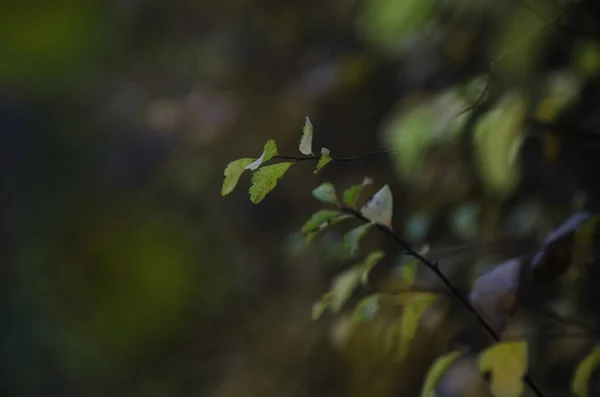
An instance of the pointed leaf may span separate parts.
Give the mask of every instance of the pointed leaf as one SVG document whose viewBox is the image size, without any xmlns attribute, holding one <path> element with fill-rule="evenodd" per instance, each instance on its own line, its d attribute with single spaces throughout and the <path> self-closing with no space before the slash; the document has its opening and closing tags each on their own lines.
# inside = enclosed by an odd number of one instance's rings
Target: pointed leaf
<svg viewBox="0 0 600 397">
<path fill-rule="evenodd" d="M 393 211 L 393 199 L 391 191 L 388 185 L 386 185 L 379 190 L 367 204 L 362 207 L 361 214 L 370 221 L 377 224 L 383 225 L 391 229 L 391 222 Z"/>
<path fill-rule="evenodd" d="M 305 123 L 303 129 L 303 134 L 300 142 L 299 149 L 302 154 L 307 155 L 312 155 L 312 146 L 313 130 L 313 126 L 309 118 L 305 117 Z"/>
<path fill-rule="evenodd" d="M 491 390 L 494 397 L 518 397 L 522 395 L 524 387 L 523 382 L 523 378 L 527 371 L 528 359 L 528 346 L 526 341 L 516 341 L 514 342 L 504 342 L 495 344 L 481 353 L 478 362 L 478 367 L 482 373 L 491 373 Z"/>
<path fill-rule="evenodd" d="M 362 272 L 361 279 L 362 284 L 364 285 L 368 284 L 368 280 L 369 278 L 370 272 L 373 268 L 378 263 L 386 256 L 382 251 L 376 251 L 369 254 L 367 258 L 362 262 L 361 266 L 363 270 Z"/>
<path fill-rule="evenodd" d="M 365 177 L 362 183 L 351 187 L 344 191 L 344 202 L 353 208 L 356 205 L 363 188 L 367 186 L 372 183 L 372 179 Z"/>
<path fill-rule="evenodd" d="M 358 285 L 360 280 L 363 269 L 359 265 L 345 271 L 336 277 L 333 281 L 331 291 L 331 301 L 330 308 L 335 313 L 339 311 L 350 297 Z"/>
<path fill-rule="evenodd" d="M 379 294 L 374 294 L 366 297 L 361 300 L 358 304 L 354 312 L 353 321 L 360 322 L 371 321 L 375 316 L 379 310 L 379 298 L 380 298 Z"/>
<path fill-rule="evenodd" d="M 600 362 L 600 346 L 597 346 L 593 351 L 582 360 L 576 369 L 570 385 L 571 391 L 576 397 L 592 397 L 589 391 L 590 385 L 590 378 L 592 373 Z"/>
<path fill-rule="evenodd" d="M 312 191 L 313 197 L 319 201 L 331 204 L 338 204 L 337 198 L 334 186 L 330 182 L 325 182 Z"/>
<path fill-rule="evenodd" d="M 330 157 L 330 152 L 331 151 L 326 148 L 322 148 L 321 151 L 321 156 L 318 161 L 316 168 L 314 172 L 315 174 L 317 173 L 324 167 L 333 160 L 331 156 Z"/>
<path fill-rule="evenodd" d="M 244 172 L 245 168 L 248 164 L 252 163 L 253 159 L 249 158 L 243 158 L 231 162 L 228 164 L 224 172 L 225 179 L 224 180 L 221 191 L 221 195 L 224 196 L 232 192 L 236 186 L 242 173 Z"/>
<path fill-rule="evenodd" d="M 435 293 L 419 293 L 409 300 L 405 308 L 401 323 L 402 330 L 401 337 L 401 341 L 404 346 L 409 346 L 418 329 L 421 318 L 428 308 L 438 299 L 439 295 Z"/>
<path fill-rule="evenodd" d="M 438 382 L 447 369 L 464 353 L 459 351 L 454 351 L 438 357 L 429 369 L 425 380 L 421 394 L 421 397 L 436 397 L 435 390 Z"/>
<path fill-rule="evenodd" d="M 294 162 L 286 162 L 263 167 L 254 173 L 251 180 L 252 184 L 249 190 L 251 201 L 256 204 L 263 200 L 266 195 L 276 186 L 278 182 L 293 163 Z"/>
<path fill-rule="evenodd" d="M 350 230 L 344 235 L 343 244 L 344 250 L 349 257 L 354 257 L 358 251 L 359 243 L 360 239 L 364 236 L 370 227 L 372 227 L 372 224 L 368 223 Z"/>
<path fill-rule="evenodd" d="M 246 166 L 245 170 L 246 169 L 254 171 L 260 167 L 262 163 L 266 162 L 271 159 L 278 154 L 278 150 L 275 141 L 271 139 L 265 144 L 263 152 L 260 157 L 250 164 Z"/>
</svg>

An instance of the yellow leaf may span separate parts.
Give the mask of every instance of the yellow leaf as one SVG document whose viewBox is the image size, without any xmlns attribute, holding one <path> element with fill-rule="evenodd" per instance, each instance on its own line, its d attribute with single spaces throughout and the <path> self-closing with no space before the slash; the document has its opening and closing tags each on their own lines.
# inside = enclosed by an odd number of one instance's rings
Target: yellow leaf
<svg viewBox="0 0 600 397">
<path fill-rule="evenodd" d="M 600 346 L 598 346 L 579 364 L 571 381 L 571 392 L 578 397 L 589 397 L 589 381 L 592 372 L 600 362 Z"/>
<path fill-rule="evenodd" d="M 429 369 L 427 374 L 421 394 L 421 397 L 436 397 L 435 388 L 439 380 L 445 372 L 463 353 L 459 351 L 454 351 L 438 357 Z"/>
<path fill-rule="evenodd" d="M 412 286 L 414 283 L 416 278 L 417 270 L 419 264 L 419 260 L 413 260 L 403 265 L 401 269 L 401 275 L 402 279 L 408 286 Z"/>
<path fill-rule="evenodd" d="M 585 265 L 592 261 L 593 261 L 594 241 L 596 230 L 600 216 L 596 215 L 585 221 L 576 232 L 571 260 L 571 265 L 569 269 L 569 278 L 571 281 L 579 276 L 583 270 Z"/>
<path fill-rule="evenodd" d="M 420 320 L 425 312 L 437 299 L 439 295 L 435 293 L 418 293 L 411 299 L 407 303 L 404 309 L 404 314 L 402 315 L 401 326 L 401 341 L 402 351 L 406 350 L 416 333 L 418 329 Z"/>
<path fill-rule="evenodd" d="M 527 342 L 523 341 L 516 341 L 514 342 L 505 342 L 496 344 L 482 352 L 479 357 L 478 364 L 479 370 L 483 373 L 491 373 L 491 390 L 494 397 L 520 397 L 524 388 L 522 379 L 527 372 L 528 350 Z"/>
</svg>

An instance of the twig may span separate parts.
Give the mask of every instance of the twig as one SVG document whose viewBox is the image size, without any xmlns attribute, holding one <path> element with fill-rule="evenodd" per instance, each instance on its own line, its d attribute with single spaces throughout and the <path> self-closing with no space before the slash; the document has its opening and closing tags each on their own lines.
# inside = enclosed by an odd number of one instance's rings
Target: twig
<svg viewBox="0 0 600 397">
<path fill-rule="evenodd" d="M 500 337 L 496 331 L 488 324 L 482 316 L 475 308 L 450 281 L 439 268 L 438 264 L 427 259 L 413 249 L 399 237 L 389 228 L 379 224 L 375 224 L 376 228 L 399 244 L 404 249 L 406 253 L 412 256 L 424 264 L 433 271 L 436 275 L 450 291 L 462 304 L 467 309 L 472 313 L 476 320 L 493 339 L 497 341 L 501 341 Z M 344 207 L 341 211 L 351 215 L 360 220 L 367 223 L 372 222 L 355 209 Z M 524 381 L 537 397 L 544 397 L 544 395 L 527 374 L 524 379 Z"/>
<path fill-rule="evenodd" d="M 374 150 L 366 154 L 349 157 L 338 157 L 330 156 L 333 162 L 344 162 L 355 161 L 360 160 L 379 155 L 386 154 L 394 152 L 393 150 Z M 302 161 L 311 161 L 319 160 L 321 156 L 314 155 L 303 157 L 289 156 L 281 155 L 277 155 L 272 158 L 279 159 L 292 160 L 297 162 Z"/>
</svg>

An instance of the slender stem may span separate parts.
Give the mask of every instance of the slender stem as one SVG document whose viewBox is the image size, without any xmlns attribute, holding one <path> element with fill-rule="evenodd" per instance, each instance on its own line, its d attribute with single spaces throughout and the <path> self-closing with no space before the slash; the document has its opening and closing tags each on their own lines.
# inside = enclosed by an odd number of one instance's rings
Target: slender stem
<svg viewBox="0 0 600 397">
<path fill-rule="evenodd" d="M 374 150 L 366 154 L 357 156 L 345 157 L 337 157 L 331 156 L 332 161 L 337 162 L 344 162 L 355 161 L 360 160 L 379 155 L 391 153 L 394 151 L 392 150 Z M 320 159 L 320 156 L 313 155 L 304 157 L 289 156 L 283 155 L 277 155 L 273 158 L 278 159 L 292 160 L 297 162 L 302 161 L 310 161 L 308 160 L 317 161 Z"/>
<path fill-rule="evenodd" d="M 461 302 L 463 306 L 471 312 L 477 321 L 492 338 L 497 341 L 501 340 L 498 334 L 485 320 L 482 316 L 469 301 L 450 281 L 439 268 L 438 264 L 427 259 L 413 249 L 399 237 L 390 229 L 383 225 L 375 224 L 375 227 L 398 243 L 405 251 L 405 252 L 423 263 L 433 271 L 436 275 L 457 299 Z M 544 397 L 544 395 L 527 374 L 523 379 L 537 397 Z M 359 212 L 352 208 L 342 208 L 341 211 L 351 215 L 364 222 L 370 223 L 370 221 Z"/>
</svg>

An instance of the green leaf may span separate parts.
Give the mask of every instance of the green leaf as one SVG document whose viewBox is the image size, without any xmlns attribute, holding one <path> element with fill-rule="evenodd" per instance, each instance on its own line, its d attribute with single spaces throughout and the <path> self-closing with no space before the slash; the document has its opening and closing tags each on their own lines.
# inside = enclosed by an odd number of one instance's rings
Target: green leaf
<svg viewBox="0 0 600 397">
<path fill-rule="evenodd" d="M 388 185 L 386 185 L 376 193 L 370 201 L 361 208 L 361 214 L 370 221 L 377 224 L 383 225 L 391 229 L 392 229 L 391 221 L 393 212 L 393 199 L 391 191 Z"/>
<path fill-rule="evenodd" d="M 253 162 L 253 159 L 249 158 L 243 158 L 231 162 L 228 164 L 224 172 L 225 179 L 224 180 L 221 191 L 221 195 L 224 196 L 232 192 L 236 186 L 242 173 L 243 173 L 247 165 Z"/>
<path fill-rule="evenodd" d="M 260 167 L 264 163 L 271 159 L 278 154 L 278 150 L 275 141 L 271 139 L 267 141 L 267 142 L 264 146 L 263 152 L 260 157 L 250 164 L 246 166 L 246 169 L 254 171 Z"/>
<path fill-rule="evenodd" d="M 313 126 L 309 118 L 305 117 L 305 123 L 303 129 L 303 134 L 300 142 L 299 149 L 302 154 L 307 155 L 312 155 L 312 146 L 313 130 Z"/>
<path fill-rule="evenodd" d="M 321 151 L 321 156 L 318 161 L 316 168 L 314 172 L 315 174 L 319 172 L 322 168 L 332 161 L 332 159 L 330 155 L 330 151 L 326 148 L 322 148 Z"/>
<path fill-rule="evenodd" d="M 401 324 L 402 329 L 401 336 L 403 346 L 409 346 L 418 329 L 421 318 L 426 311 L 438 298 L 440 294 L 434 293 L 419 293 L 409 300 L 405 307 L 404 313 L 402 317 Z"/>
<path fill-rule="evenodd" d="M 316 320 L 321 317 L 324 312 L 326 311 L 330 304 L 331 297 L 331 293 L 327 293 L 323 295 L 322 299 L 314 304 L 312 308 L 312 316 L 311 316 L 313 321 Z"/>
<path fill-rule="evenodd" d="M 301 230 L 302 234 L 306 235 L 319 229 L 322 224 L 330 222 L 333 219 L 343 214 L 339 211 L 331 210 L 320 210 L 312 215 L 310 219 L 305 223 Z"/>
<path fill-rule="evenodd" d="M 486 188 L 498 196 L 505 196 L 512 192 L 517 186 L 520 176 L 519 158 L 518 154 L 523 140 L 523 123 L 527 110 L 526 98 L 518 93 L 510 93 L 495 107 L 480 117 L 474 126 L 474 153 L 478 162 L 478 168 Z"/>
<path fill-rule="evenodd" d="M 494 397 L 518 397 L 522 395 L 524 387 L 522 380 L 527 371 L 528 357 L 528 346 L 526 341 L 515 341 L 513 342 L 503 342 L 495 344 L 481 353 L 479 357 L 478 364 L 479 370 L 483 373 L 491 373 L 491 381 L 490 385 L 492 393 Z"/>
<path fill-rule="evenodd" d="M 360 322 L 371 321 L 376 315 L 380 307 L 379 302 L 380 294 L 374 294 L 366 297 L 361 300 L 358 304 L 354 312 L 353 317 L 353 322 Z"/>
<path fill-rule="evenodd" d="M 319 201 L 331 204 L 338 204 L 337 198 L 334 186 L 328 182 L 323 183 L 312 191 L 313 197 Z"/>
<path fill-rule="evenodd" d="M 331 299 L 330 308 L 335 313 L 339 312 L 339 311 L 350 297 L 358 285 L 360 281 L 363 270 L 361 266 L 356 266 L 343 272 L 337 276 L 333 281 L 331 291 Z"/>
<path fill-rule="evenodd" d="M 353 208 L 355 207 L 359 198 L 361 192 L 362 192 L 363 188 L 367 186 L 372 183 L 372 179 L 365 177 L 362 184 L 355 185 L 345 190 L 343 197 L 344 197 L 344 202 Z"/>
<path fill-rule="evenodd" d="M 592 352 L 583 359 L 577 367 L 573 376 L 570 387 L 573 394 L 578 397 L 590 397 L 589 388 L 591 374 L 600 362 L 600 346 L 597 346 Z"/>
<path fill-rule="evenodd" d="M 264 167 L 255 172 L 252 177 L 252 185 L 249 190 L 251 201 L 256 204 L 263 200 L 266 195 L 276 186 L 278 182 L 293 163 L 294 162 L 286 162 Z"/>
<path fill-rule="evenodd" d="M 436 397 L 435 390 L 438 382 L 447 369 L 464 353 L 459 351 L 454 351 L 438 357 L 429 369 L 423 387 L 421 394 L 421 397 Z"/>
<path fill-rule="evenodd" d="M 363 285 L 369 284 L 367 283 L 369 278 L 370 272 L 374 267 L 379 262 L 386 256 L 382 251 L 376 251 L 369 254 L 367 258 L 362 262 L 361 266 L 363 270 L 361 276 L 361 281 Z"/>
<path fill-rule="evenodd" d="M 355 228 L 350 230 L 344 235 L 343 244 L 344 250 L 349 257 L 354 257 L 358 250 L 360 240 L 366 233 L 371 226 L 372 228 L 372 224 L 368 223 Z"/>
</svg>

